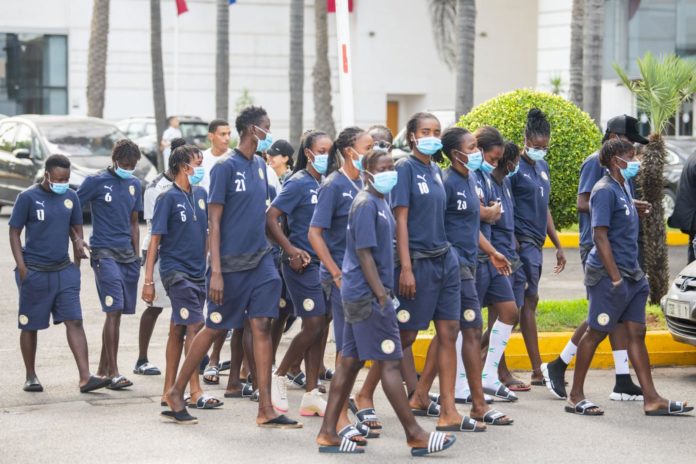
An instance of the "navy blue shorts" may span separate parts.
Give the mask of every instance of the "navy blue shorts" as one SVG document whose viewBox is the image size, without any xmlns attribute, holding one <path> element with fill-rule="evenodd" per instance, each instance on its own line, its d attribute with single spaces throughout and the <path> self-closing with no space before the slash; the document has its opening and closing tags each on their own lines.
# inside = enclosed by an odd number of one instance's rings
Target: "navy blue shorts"
<svg viewBox="0 0 696 464">
<path fill-rule="evenodd" d="M 103 312 L 122 311 L 123 314 L 135 314 L 140 273 L 140 264 L 138 260 L 130 263 L 120 263 L 111 258 L 91 259 L 91 264 L 95 275 L 96 285 Z"/>
<path fill-rule="evenodd" d="M 328 274 L 327 275 L 330 281 L 324 281 L 323 283 L 327 307 L 330 309 L 332 317 L 333 323 L 335 343 L 337 352 L 342 351 L 343 341 L 343 336 L 345 320 L 343 309 L 341 290 L 336 285 Z"/>
<path fill-rule="evenodd" d="M 15 278 L 19 293 L 19 306 L 18 329 L 31 331 L 49 328 L 51 316 L 55 325 L 65 321 L 83 320 L 80 301 L 80 290 L 81 284 L 80 271 L 73 263 L 70 266 L 59 271 L 46 272 L 29 270 L 23 282 L 19 282 L 19 273 L 15 269 Z"/>
<path fill-rule="evenodd" d="M 510 278 L 499 273 L 493 264 L 489 261 L 481 263 L 478 263 L 476 275 L 476 288 L 480 306 L 482 307 L 501 302 L 515 301 L 511 280 Z"/>
<path fill-rule="evenodd" d="M 646 323 L 646 304 L 649 293 L 649 287 L 645 277 L 637 281 L 633 281 L 629 279 L 624 279 L 623 283 L 616 288 L 614 288 L 610 278 L 605 275 L 595 286 L 586 286 L 589 297 L 589 308 L 588 323 L 591 328 L 601 332 L 611 332 L 619 322 L 629 321 L 644 324 Z"/>
<path fill-rule="evenodd" d="M 368 319 L 355 323 L 345 323 L 343 338 L 342 356 L 359 359 L 360 361 L 375 360 L 379 361 L 386 360 L 397 360 L 402 358 L 402 349 L 399 328 L 394 307 L 392 302 L 389 298 L 385 309 L 380 307 L 375 299 L 372 304 L 372 311 Z"/>
<path fill-rule="evenodd" d="M 321 283 L 319 264 L 313 262 L 308 265 L 302 273 L 298 273 L 292 270 L 288 264 L 284 262 L 282 265 L 282 270 L 289 293 L 293 303 L 296 316 L 301 318 L 310 317 L 325 316 L 327 311 Z"/>
<path fill-rule="evenodd" d="M 460 273 L 458 259 L 454 250 L 450 249 L 445 255 L 436 258 L 418 259 L 413 262 L 413 272 L 416 284 L 416 299 L 410 300 L 401 295 L 396 295 L 400 303 L 398 315 L 399 326 L 401 330 L 423 330 L 428 328 L 431 321 L 440 320 L 450 320 L 459 321 L 461 308 L 460 293 Z M 395 269 L 394 287 L 398 292 L 401 268 L 400 266 Z"/>
<path fill-rule="evenodd" d="M 206 286 L 204 282 L 200 283 L 196 283 L 186 279 L 180 279 L 167 287 L 167 294 L 170 300 L 172 309 L 171 321 L 176 325 L 190 325 L 203 323 L 205 319 L 203 310 L 206 299 Z"/>
<path fill-rule="evenodd" d="M 294 306 L 291 299 L 284 279 L 279 270 L 279 274 L 281 278 L 281 290 L 280 299 L 278 305 L 279 310 L 279 314 L 285 315 L 289 315 L 294 314 Z"/>
<path fill-rule="evenodd" d="M 282 284 L 271 254 L 267 254 L 261 260 L 256 268 L 244 271 L 223 273 L 223 301 L 221 305 L 216 304 L 208 298 L 207 303 L 207 312 L 206 327 L 228 330 L 243 328 L 245 319 L 250 318 L 277 318 L 280 294 Z M 210 268 L 207 274 L 207 288 L 209 288 L 210 278 Z"/>
<path fill-rule="evenodd" d="M 464 329 L 475 328 L 482 328 L 483 322 L 481 311 L 481 306 L 474 278 L 460 281 L 461 289 L 461 311 L 460 328 Z"/>
<path fill-rule="evenodd" d="M 515 297 L 518 307 L 522 307 L 525 296 L 534 296 L 538 294 L 538 286 L 542 271 L 543 255 L 542 250 L 531 243 L 523 241 L 520 245 L 519 255 L 522 265 L 515 273 L 514 289 Z"/>
</svg>

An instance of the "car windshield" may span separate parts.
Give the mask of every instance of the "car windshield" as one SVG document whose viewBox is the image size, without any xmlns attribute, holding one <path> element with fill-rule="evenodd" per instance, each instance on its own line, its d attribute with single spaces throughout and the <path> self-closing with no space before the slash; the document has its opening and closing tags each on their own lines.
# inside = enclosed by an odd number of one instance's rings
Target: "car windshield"
<svg viewBox="0 0 696 464">
<path fill-rule="evenodd" d="M 203 123 L 192 123 L 180 122 L 180 129 L 182 133 L 183 138 L 188 139 L 206 137 L 208 132 L 208 125 Z"/>
<path fill-rule="evenodd" d="M 111 156 L 112 150 L 116 142 L 125 137 L 114 125 L 89 121 L 47 121 L 37 123 L 38 128 L 50 144 L 56 146 L 59 150 L 74 156 Z"/>
</svg>

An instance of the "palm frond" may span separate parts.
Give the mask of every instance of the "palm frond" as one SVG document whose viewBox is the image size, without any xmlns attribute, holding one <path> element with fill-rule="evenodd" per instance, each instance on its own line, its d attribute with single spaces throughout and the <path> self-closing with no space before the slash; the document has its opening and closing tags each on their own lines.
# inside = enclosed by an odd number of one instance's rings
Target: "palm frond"
<svg viewBox="0 0 696 464">
<path fill-rule="evenodd" d="M 429 6 L 430 16 L 436 48 L 440 58 L 450 69 L 454 69 L 456 61 L 456 16 L 457 4 L 456 0 L 429 0 Z"/>
</svg>

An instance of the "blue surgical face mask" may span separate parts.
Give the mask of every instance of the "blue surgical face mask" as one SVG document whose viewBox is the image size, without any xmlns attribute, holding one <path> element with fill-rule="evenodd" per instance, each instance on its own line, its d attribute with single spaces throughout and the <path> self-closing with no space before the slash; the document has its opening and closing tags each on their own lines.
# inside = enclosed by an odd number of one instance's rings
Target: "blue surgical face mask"
<svg viewBox="0 0 696 464">
<path fill-rule="evenodd" d="M 370 182 L 375 189 L 375 190 L 384 195 L 389 194 L 394 187 L 398 181 L 398 172 L 394 170 L 390 171 L 386 171 L 374 174 L 367 172 L 372 178 Z"/>
<path fill-rule="evenodd" d="M 115 174 L 122 179 L 126 180 L 129 179 L 133 178 L 133 173 L 134 175 L 135 170 L 126 170 L 118 166 L 118 163 L 114 163 L 115 168 L 114 169 Z"/>
<path fill-rule="evenodd" d="M 626 161 L 619 157 L 616 157 L 623 161 L 627 164 L 627 168 L 620 168 L 621 174 L 625 180 L 628 180 L 635 177 L 639 171 L 641 163 L 638 161 Z"/>
<path fill-rule="evenodd" d="M 198 185 L 203 179 L 205 175 L 205 168 L 202 166 L 198 166 L 196 167 L 186 164 L 194 170 L 193 174 L 188 176 L 190 184 L 193 185 Z"/>
<path fill-rule="evenodd" d="M 543 160 L 546 156 L 547 154 L 547 150 L 529 147 L 526 147 L 526 150 L 527 154 L 532 160 L 537 161 Z"/>
<path fill-rule="evenodd" d="M 431 156 L 441 150 L 443 146 L 440 139 L 436 137 L 429 136 L 427 137 L 422 137 L 416 140 L 416 147 L 419 152 L 424 155 Z"/>
<path fill-rule="evenodd" d="M 483 160 L 483 161 L 480 168 L 482 171 L 488 174 L 492 173 L 495 168 L 495 166 L 494 166 L 487 161 L 485 160 Z"/>
<path fill-rule="evenodd" d="M 361 172 L 363 171 L 362 161 L 364 157 L 364 155 L 357 152 L 357 150 L 351 148 L 358 156 L 358 160 L 352 159 L 351 158 L 352 163 L 357 170 Z"/>
<path fill-rule="evenodd" d="M 513 177 L 519 170 L 519 164 L 520 163 L 516 164 L 514 170 L 510 172 L 508 172 L 507 177 Z"/>
<path fill-rule="evenodd" d="M 264 130 L 257 126 L 253 126 L 267 135 L 264 139 L 261 139 L 256 136 L 257 140 L 257 147 L 256 152 L 266 152 L 272 146 L 273 142 L 273 137 L 271 133 Z"/>
<path fill-rule="evenodd" d="M 50 181 L 50 176 L 48 180 L 49 182 L 49 186 L 52 192 L 58 195 L 62 195 L 66 193 L 69 188 L 69 183 L 54 183 Z"/>
<path fill-rule="evenodd" d="M 328 164 L 328 154 L 315 154 L 310 150 L 314 157 L 314 161 L 310 161 L 315 170 L 320 174 L 323 175 L 327 172 Z"/>
<path fill-rule="evenodd" d="M 476 151 L 476 152 L 468 154 L 464 154 L 469 158 L 467 163 L 462 162 L 461 160 L 457 158 L 457 161 L 464 166 L 470 171 L 474 172 L 480 169 L 483 161 L 483 157 L 480 151 Z M 463 154 L 463 152 L 459 152 Z"/>
</svg>

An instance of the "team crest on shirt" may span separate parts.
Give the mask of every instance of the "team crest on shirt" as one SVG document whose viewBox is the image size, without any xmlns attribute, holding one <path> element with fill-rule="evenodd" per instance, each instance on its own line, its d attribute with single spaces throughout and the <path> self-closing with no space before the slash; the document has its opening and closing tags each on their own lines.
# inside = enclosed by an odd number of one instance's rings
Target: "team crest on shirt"
<svg viewBox="0 0 696 464">
<path fill-rule="evenodd" d="M 258 172 L 259 174 L 260 179 L 263 180 L 264 178 L 264 173 L 262 168 L 259 168 Z"/>
<path fill-rule="evenodd" d="M 541 174 L 540 174 L 543 180 L 547 181 L 549 180 L 547 175 L 545 171 L 542 171 Z"/>
<path fill-rule="evenodd" d="M 67 209 L 71 209 L 73 208 L 73 204 L 72 200 L 68 199 L 65 199 L 63 203 L 64 203 L 64 205 Z"/>
<path fill-rule="evenodd" d="M 26 325 L 29 323 L 29 319 L 26 315 L 22 314 L 20 315 L 19 316 L 19 323 L 22 325 Z"/>
<path fill-rule="evenodd" d="M 311 204 L 317 204 L 318 202 L 318 190 L 312 189 L 310 189 L 310 193 L 312 194 L 311 200 Z"/>
<path fill-rule="evenodd" d="M 279 301 L 279 306 L 281 309 L 286 307 L 287 305 L 287 301 L 283 298 L 281 297 Z"/>
<path fill-rule="evenodd" d="M 483 198 L 483 192 L 482 188 L 478 185 L 476 187 L 476 192 L 480 200 L 484 199 Z"/>
<path fill-rule="evenodd" d="M 182 307 L 179 312 L 182 319 L 187 320 L 189 317 L 189 311 L 187 308 L 183 307 Z"/>
<path fill-rule="evenodd" d="M 468 322 L 470 322 L 474 321 L 476 317 L 476 312 L 472 309 L 466 309 L 463 314 L 464 320 Z"/>
<path fill-rule="evenodd" d="M 105 304 L 107 307 L 111 307 L 113 305 L 114 301 L 112 296 L 109 296 L 107 295 L 104 300 Z"/>
<path fill-rule="evenodd" d="M 315 305 L 314 301 L 310 298 L 308 298 L 303 301 L 303 308 L 307 311 L 311 311 L 314 309 Z"/>
<path fill-rule="evenodd" d="M 205 210 L 205 202 L 202 198 L 198 200 L 198 205 L 201 210 Z"/>
<path fill-rule="evenodd" d="M 222 322 L 222 315 L 218 312 L 212 312 L 209 316 L 210 319 L 213 323 L 218 324 L 221 322 Z"/>
<path fill-rule="evenodd" d="M 598 324 L 602 326 L 606 326 L 610 321 L 610 316 L 606 313 L 602 313 L 597 316 L 597 320 Z"/>
<path fill-rule="evenodd" d="M 409 321 L 410 319 L 410 312 L 405 309 L 403 309 L 397 312 L 397 320 L 401 323 L 405 323 Z"/>
<path fill-rule="evenodd" d="M 384 354 L 392 354 L 395 350 L 396 346 L 393 340 L 386 339 L 381 342 L 381 349 Z"/>
<path fill-rule="evenodd" d="M 129 194 L 130 192 L 131 196 L 134 196 L 135 194 L 135 187 L 132 185 L 130 185 L 129 188 Z"/>
</svg>

